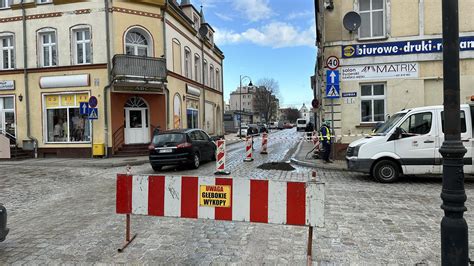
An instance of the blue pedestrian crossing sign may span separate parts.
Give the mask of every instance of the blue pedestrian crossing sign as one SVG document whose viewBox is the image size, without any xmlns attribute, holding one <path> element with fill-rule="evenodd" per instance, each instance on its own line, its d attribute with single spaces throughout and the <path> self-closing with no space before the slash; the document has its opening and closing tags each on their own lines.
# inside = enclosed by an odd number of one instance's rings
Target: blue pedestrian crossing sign
<svg viewBox="0 0 474 266">
<path fill-rule="evenodd" d="M 326 88 L 326 98 L 339 98 L 340 96 L 339 90 L 340 91 L 339 85 L 327 85 Z"/>
<path fill-rule="evenodd" d="M 89 120 L 94 120 L 98 119 L 98 109 L 96 108 L 89 108 L 89 112 L 88 117 Z"/>
<path fill-rule="evenodd" d="M 80 102 L 80 115 L 89 115 L 89 106 L 88 102 Z"/>
</svg>

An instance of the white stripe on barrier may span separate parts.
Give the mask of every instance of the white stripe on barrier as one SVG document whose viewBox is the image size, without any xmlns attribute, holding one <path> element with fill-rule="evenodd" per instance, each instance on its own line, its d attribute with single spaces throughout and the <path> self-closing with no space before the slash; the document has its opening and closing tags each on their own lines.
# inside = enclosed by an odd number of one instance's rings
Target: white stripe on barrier
<svg viewBox="0 0 474 266">
<path fill-rule="evenodd" d="M 132 207 L 133 213 L 139 214 L 148 215 L 148 176 L 133 176 L 132 183 Z"/>
<path fill-rule="evenodd" d="M 182 180 L 181 176 L 168 176 L 165 180 L 165 202 L 168 203 L 164 205 L 164 215 L 172 217 L 180 217 L 181 213 L 181 191 Z"/>
<path fill-rule="evenodd" d="M 269 223 L 286 224 L 286 209 L 280 207 L 287 205 L 286 199 L 287 191 L 287 183 L 282 182 L 269 181 L 268 209 L 268 219 Z"/>
<path fill-rule="evenodd" d="M 320 186 L 315 182 L 309 182 L 308 185 L 309 189 L 306 190 L 308 194 L 306 198 L 306 202 L 307 206 L 311 206 L 311 208 L 306 208 L 306 220 L 311 221 L 315 224 L 320 224 L 318 225 L 324 226 L 324 216 L 321 216 L 320 213 L 317 213 L 318 210 L 324 210 L 324 206 L 325 192 L 324 186 Z"/>
<path fill-rule="evenodd" d="M 213 208 L 205 207 L 201 207 L 199 201 L 197 202 L 198 206 L 198 218 L 209 219 L 214 219 L 215 217 L 215 211 Z M 215 185 L 215 178 L 205 177 L 200 177 L 198 180 L 199 184 L 198 185 L 198 189 L 199 189 L 201 185 Z"/>
<path fill-rule="evenodd" d="M 239 203 L 238 207 L 232 207 L 232 214 L 233 220 L 240 221 L 250 221 L 250 181 L 245 179 L 233 179 L 233 193 L 232 202 L 233 206 L 237 206 L 234 203 L 238 202 Z"/>
</svg>

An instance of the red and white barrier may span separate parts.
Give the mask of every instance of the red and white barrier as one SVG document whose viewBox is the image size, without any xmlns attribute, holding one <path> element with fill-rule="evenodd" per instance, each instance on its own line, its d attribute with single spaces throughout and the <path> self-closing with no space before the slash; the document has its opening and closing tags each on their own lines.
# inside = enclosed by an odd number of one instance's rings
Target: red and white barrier
<svg viewBox="0 0 474 266">
<path fill-rule="evenodd" d="M 227 175 L 231 173 L 229 171 L 225 171 L 225 140 L 217 140 L 216 145 L 217 145 L 216 158 L 216 170 L 215 174 L 218 175 Z"/>
<path fill-rule="evenodd" d="M 136 234 L 131 238 L 131 214 L 188 218 L 267 223 L 308 226 L 308 242 L 307 255 L 308 265 L 312 264 L 312 250 L 313 226 L 324 227 L 325 184 L 313 179 L 307 182 L 291 182 L 267 180 L 239 179 L 220 177 L 174 176 L 135 176 L 124 174 L 117 174 L 116 210 L 117 214 L 126 214 L 126 240 L 123 246 L 117 251 L 121 252 L 135 239 Z"/>
<path fill-rule="evenodd" d="M 267 149 L 268 138 L 268 134 L 267 133 L 263 133 L 262 136 L 262 149 L 260 153 L 261 154 L 268 154 Z"/>
<path fill-rule="evenodd" d="M 252 156 L 253 144 L 253 137 L 251 136 L 247 136 L 246 141 L 246 152 L 244 160 L 244 162 L 250 162 L 254 160 Z"/>
<path fill-rule="evenodd" d="M 135 214 L 157 216 L 222 220 L 295 225 L 305 225 L 322 227 L 324 223 L 324 183 L 310 182 L 292 182 L 265 180 L 239 179 L 212 177 L 180 176 L 135 176 L 119 174 L 117 178 L 116 212 L 120 214 Z M 209 207 L 200 205 L 200 198 L 203 192 L 201 186 L 230 186 L 230 202 L 229 207 Z"/>
</svg>

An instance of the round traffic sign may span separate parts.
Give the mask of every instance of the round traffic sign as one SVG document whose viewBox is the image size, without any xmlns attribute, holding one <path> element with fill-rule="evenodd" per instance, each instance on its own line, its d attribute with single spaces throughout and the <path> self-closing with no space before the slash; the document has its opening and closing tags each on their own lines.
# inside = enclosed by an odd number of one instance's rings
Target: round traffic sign
<svg viewBox="0 0 474 266">
<path fill-rule="evenodd" d="M 339 66 L 339 59 L 335 56 L 329 56 L 326 61 L 326 65 L 329 69 L 334 70 L 336 70 Z"/>
<path fill-rule="evenodd" d="M 90 107 L 93 108 L 95 108 L 97 106 L 98 102 L 97 98 L 94 96 L 92 96 L 90 97 L 88 102 Z"/>
<path fill-rule="evenodd" d="M 316 98 L 312 100 L 312 107 L 316 109 L 319 108 L 319 103 L 318 98 L 317 100 Z"/>
</svg>

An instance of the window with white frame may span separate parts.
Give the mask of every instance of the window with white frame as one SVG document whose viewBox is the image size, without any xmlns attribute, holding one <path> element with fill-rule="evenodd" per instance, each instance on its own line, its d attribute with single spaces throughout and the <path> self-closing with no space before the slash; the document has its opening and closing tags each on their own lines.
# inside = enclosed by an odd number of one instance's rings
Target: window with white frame
<svg viewBox="0 0 474 266">
<path fill-rule="evenodd" d="M 125 49 L 127 55 L 146 56 L 151 56 L 152 54 L 151 38 L 147 32 L 139 28 L 135 28 L 128 31 L 125 37 Z"/>
<path fill-rule="evenodd" d="M 362 84 L 361 87 L 361 123 L 368 123 L 381 122 L 385 121 L 385 84 L 379 84 Z"/>
<path fill-rule="evenodd" d="M 50 3 L 53 1 L 51 0 L 37 0 L 37 3 L 40 4 Z"/>
<path fill-rule="evenodd" d="M 44 31 L 39 33 L 40 48 L 40 65 L 44 67 L 56 66 L 57 64 L 57 44 L 56 31 L 52 30 L 50 31 Z"/>
<path fill-rule="evenodd" d="M 200 82 L 201 80 L 201 75 L 202 75 L 200 70 L 201 64 L 200 58 L 199 55 L 195 54 L 194 57 L 194 65 L 195 81 Z"/>
<path fill-rule="evenodd" d="M 215 77 L 216 81 L 216 90 L 220 91 L 220 86 L 221 88 L 220 83 L 220 73 L 219 69 L 216 68 L 216 79 Z"/>
<path fill-rule="evenodd" d="M 50 143 L 85 143 L 90 142 L 90 123 L 86 115 L 82 115 L 79 108 L 81 102 L 87 102 L 89 95 L 88 93 L 73 93 L 69 94 L 50 94 L 44 95 L 44 120 L 45 142 Z"/>
<path fill-rule="evenodd" d="M 359 13 L 361 17 L 361 25 L 359 29 L 359 38 L 363 39 L 370 38 L 385 37 L 385 0 L 359 0 Z"/>
<path fill-rule="evenodd" d="M 91 33 L 90 28 L 86 27 L 82 28 L 73 29 L 74 47 L 74 64 L 88 64 L 92 63 L 92 54 L 91 37 Z"/>
<path fill-rule="evenodd" d="M 0 0 L 0 9 L 7 8 L 11 7 L 10 6 L 10 1 L 12 0 Z"/>
<path fill-rule="evenodd" d="M 185 77 L 190 78 L 192 78 L 191 63 L 191 52 L 189 48 L 187 47 L 185 47 L 184 51 L 185 57 L 184 56 L 185 63 L 184 61 L 185 73 Z"/>
<path fill-rule="evenodd" d="M 208 72 L 207 68 L 208 70 L 207 62 L 205 59 L 203 62 L 203 71 L 204 79 L 203 83 L 204 85 L 208 85 Z"/>
<path fill-rule="evenodd" d="M 209 72 L 210 74 L 210 85 L 208 85 L 212 88 L 215 88 L 214 77 L 214 67 L 211 63 Z"/>
<path fill-rule="evenodd" d="M 0 34 L 0 69 L 11 69 L 15 68 L 14 46 L 14 40 L 13 35 L 7 35 L 1 36 Z"/>
</svg>

